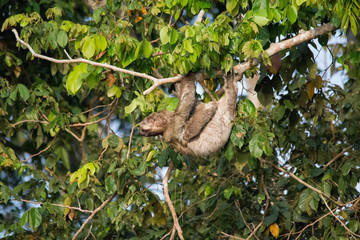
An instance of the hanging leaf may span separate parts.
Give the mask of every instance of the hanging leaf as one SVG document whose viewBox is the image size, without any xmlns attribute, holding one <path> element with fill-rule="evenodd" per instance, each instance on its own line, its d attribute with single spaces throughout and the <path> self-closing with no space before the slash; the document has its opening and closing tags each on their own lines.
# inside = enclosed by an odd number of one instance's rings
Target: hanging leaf
<svg viewBox="0 0 360 240">
<path fill-rule="evenodd" d="M 270 231 L 272 235 L 276 238 L 279 236 L 279 227 L 277 223 L 274 223 L 270 225 Z"/>
</svg>

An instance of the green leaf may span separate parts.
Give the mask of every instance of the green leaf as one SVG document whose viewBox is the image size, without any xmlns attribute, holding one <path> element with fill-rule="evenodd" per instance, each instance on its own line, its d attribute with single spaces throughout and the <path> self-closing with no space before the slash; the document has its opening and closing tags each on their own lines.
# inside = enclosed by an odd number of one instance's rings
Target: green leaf
<svg viewBox="0 0 360 240">
<path fill-rule="evenodd" d="M 114 85 L 109 89 L 108 88 L 107 95 L 107 96 L 111 98 L 111 97 L 116 96 L 116 98 L 120 98 L 120 97 L 122 93 L 121 89 L 118 86 Z"/>
<path fill-rule="evenodd" d="M 85 79 L 89 74 L 87 70 L 87 64 L 85 63 L 80 63 L 79 65 L 75 66 L 71 72 L 69 74 L 67 78 L 66 85 L 67 91 L 74 95 L 75 95 L 77 91 L 81 88 L 83 81 L 84 77 Z"/>
<path fill-rule="evenodd" d="M 295 6 L 291 5 L 292 6 L 288 6 L 287 11 L 287 16 L 291 24 L 294 24 L 296 21 L 298 16 L 297 15 L 297 10 Z"/>
<path fill-rule="evenodd" d="M 113 134 L 112 135 L 111 134 L 107 140 L 109 144 L 109 146 L 114 148 L 118 146 L 119 142 L 119 137 L 117 135 Z"/>
<path fill-rule="evenodd" d="M 28 219 L 29 225 L 30 226 L 32 230 L 34 230 L 38 227 L 39 227 L 42 221 L 42 218 L 40 212 L 39 214 L 38 208 L 31 208 L 29 211 L 28 215 Z"/>
<path fill-rule="evenodd" d="M 151 56 L 153 48 L 150 42 L 148 42 L 145 38 L 142 43 L 142 45 L 144 56 L 145 58 L 149 58 Z"/>
<path fill-rule="evenodd" d="M 229 189 L 225 189 L 224 192 L 224 197 L 229 200 L 232 194 L 234 189 L 232 188 L 227 188 Z"/>
<path fill-rule="evenodd" d="M 261 157 L 263 153 L 262 144 L 261 137 L 258 135 L 257 135 L 251 139 L 249 143 L 249 148 L 251 155 L 255 157 L 255 158 L 259 158 Z"/>
<path fill-rule="evenodd" d="M 243 145 L 244 145 L 244 141 L 246 133 L 246 131 L 243 127 L 242 125 L 235 125 L 232 130 L 230 137 L 232 143 L 239 147 L 240 150 Z"/>
<path fill-rule="evenodd" d="M 169 157 L 169 152 L 167 147 L 160 155 L 158 159 L 158 163 L 160 168 L 163 168 L 166 164 Z"/>
<path fill-rule="evenodd" d="M 169 28 L 170 27 L 167 26 L 163 27 L 160 31 L 160 39 L 162 43 L 163 44 L 165 44 L 169 43 L 170 39 L 169 32 Z"/>
<path fill-rule="evenodd" d="M 269 21 L 269 19 L 263 16 L 254 16 L 253 20 L 257 25 L 261 26 L 265 26 Z"/>
<path fill-rule="evenodd" d="M 303 5 L 301 4 L 307 1 L 305 0 L 296 0 L 296 2 L 297 6 Z"/>
<path fill-rule="evenodd" d="M 177 31 L 173 28 L 172 27 L 170 34 L 170 44 L 175 44 L 177 42 L 179 35 Z"/>
<path fill-rule="evenodd" d="M 21 84 L 18 84 L 17 87 L 20 94 L 20 97 L 25 101 L 30 97 L 30 93 L 28 89 L 25 85 Z"/>
<path fill-rule="evenodd" d="M 96 48 L 95 41 L 91 38 L 87 38 L 84 43 L 82 47 L 81 53 L 82 52 L 85 58 L 89 59 L 94 56 Z"/>
<path fill-rule="evenodd" d="M 194 52 L 194 50 L 191 43 L 191 40 L 187 39 L 186 40 L 185 39 L 183 43 L 184 47 L 184 48 L 187 52 L 192 53 Z"/>
<path fill-rule="evenodd" d="M 67 45 L 68 39 L 67 33 L 64 30 L 60 29 L 57 33 L 57 42 L 59 46 L 64 48 Z"/>
<path fill-rule="evenodd" d="M 22 216 L 19 222 L 20 227 L 21 226 L 23 226 L 28 222 L 29 216 L 29 210 L 25 211 L 25 212 Z"/>
<path fill-rule="evenodd" d="M 268 226 L 275 222 L 278 218 L 279 214 L 279 210 L 277 206 L 275 205 L 273 205 L 269 210 L 269 216 L 265 217 L 264 219 L 264 223 L 267 227 Z"/>
<path fill-rule="evenodd" d="M 172 111 L 174 112 L 177 106 L 179 101 L 178 98 L 175 98 L 165 97 L 160 103 L 158 106 L 157 111 L 166 110 Z"/>
<path fill-rule="evenodd" d="M 245 101 L 243 103 L 243 108 L 244 112 L 248 113 L 251 117 L 255 117 L 256 112 L 256 108 L 254 104 L 253 104 L 251 100 L 247 99 L 245 99 Z"/>
<path fill-rule="evenodd" d="M 238 13 L 239 9 L 239 5 L 240 1 L 236 0 L 229 0 L 227 1 L 226 2 L 226 10 L 229 12 L 231 16 L 235 16 Z"/>
<path fill-rule="evenodd" d="M 113 178 L 110 176 L 108 176 L 105 181 L 105 188 L 108 193 L 109 194 L 113 194 L 116 190 L 116 183 L 114 179 L 115 178 Z"/>
<path fill-rule="evenodd" d="M 283 105 L 278 105 L 274 108 L 273 112 L 273 116 L 275 121 L 278 122 L 282 119 L 285 113 L 285 106 Z"/>
<path fill-rule="evenodd" d="M 235 154 L 233 145 L 232 144 L 228 144 L 226 148 L 226 150 L 224 154 L 225 158 L 229 161 L 231 161 L 234 155 Z"/>
</svg>

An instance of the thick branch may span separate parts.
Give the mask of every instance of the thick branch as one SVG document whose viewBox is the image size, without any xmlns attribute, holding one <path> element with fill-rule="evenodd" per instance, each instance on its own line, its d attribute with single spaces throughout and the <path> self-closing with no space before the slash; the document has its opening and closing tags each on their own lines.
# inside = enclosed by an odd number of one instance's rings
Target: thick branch
<svg viewBox="0 0 360 240">
<path fill-rule="evenodd" d="M 301 30 L 300 33 L 292 38 L 273 44 L 267 49 L 265 51 L 269 56 L 269 57 L 274 55 L 277 53 L 286 49 L 288 49 L 306 41 L 308 41 L 316 38 L 320 36 L 328 33 L 336 29 L 336 27 L 331 23 L 327 23 L 327 24 L 319 26 L 314 29 L 309 30 L 307 31 Z M 237 65 L 233 67 L 234 71 L 238 73 L 242 73 L 251 68 L 255 66 L 259 63 L 259 60 L 249 60 L 249 61 Z"/>
<path fill-rule="evenodd" d="M 17 41 L 27 47 L 34 57 L 35 57 L 56 63 L 79 63 L 83 62 L 91 65 L 105 68 L 131 75 L 151 80 L 154 84 L 142 94 L 147 95 L 152 91 L 159 86 L 168 83 L 172 83 L 180 81 L 184 76 L 178 75 L 174 77 L 159 79 L 149 75 L 121 68 L 108 64 L 104 63 L 100 63 L 85 59 L 81 58 L 71 59 L 57 59 L 36 53 L 32 47 L 27 43 L 20 39 L 20 38 L 15 28 L 11 31 L 13 31 Z M 306 31 L 302 31 L 294 37 L 280 42 L 272 45 L 266 50 L 265 50 L 268 55 L 271 56 L 283 50 L 288 49 L 301 43 L 307 41 L 311 40 L 317 37 L 330 32 L 336 29 L 334 25 L 330 23 L 323 25 L 313 29 Z M 237 65 L 232 68 L 237 73 L 242 73 L 258 64 L 261 60 L 254 59 L 256 60 L 249 60 L 246 62 Z M 200 23 L 204 15 L 205 11 L 201 10 L 198 15 L 195 23 Z"/>
</svg>

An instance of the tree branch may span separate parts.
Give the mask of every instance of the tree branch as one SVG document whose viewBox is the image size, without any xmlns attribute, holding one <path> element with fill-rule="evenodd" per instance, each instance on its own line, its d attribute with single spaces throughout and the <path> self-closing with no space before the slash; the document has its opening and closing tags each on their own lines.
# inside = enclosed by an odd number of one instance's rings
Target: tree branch
<svg viewBox="0 0 360 240">
<path fill-rule="evenodd" d="M 19 201 L 28 203 L 41 205 L 48 204 L 52 205 L 53 206 L 59 207 L 66 208 L 79 211 L 81 212 L 90 213 L 93 211 L 89 210 L 82 209 L 78 207 L 73 207 L 65 205 L 59 204 L 49 203 L 45 203 L 39 202 L 23 199 L 17 200 L 19 199 L 9 199 L 12 201 Z"/>
<path fill-rule="evenodd" d="M 143 92 L 144 95 L 147 95 L 159 86 L 168 83 L 172 83 L 180 81 L 184 76 L 178 75 L 173 77 L 160 79 L 154 77 L 146 74 L 133 71 L 117 67 L 109 64 L 96 62 L 82 58 L 70 59 L 57 59 L 53 58 L 40 54 L 36 53 L 32 47 L 27 43 L 25 41 L 21 40 L 16 29 L 12 29 L 17 41 L 27 47 L 34 57 L 35 57 L 56 63 L 86 63 L 91 65 L 105 68 L 131 75 L 151 80 L 153 84 L 150 88 Z M 271 45 L 265 52 L 270 56 L 271 56 L 283 50 L 288 49 L 303 42 L 311 40 L 317 37 L 330 32 L 337 28 L 331 23 L 327 23 L 327 24 L 319 26 L 316 28 L 306 31 L 302 31 L 297 35 L 290 39 L 285 40 L 278 43 L 271 44 Z M 262 59 L 252 59 L 237 65 L 232 68 L 237 73 L 241 74 L 247 70 L 257 65 Z M 197 16 L 196 23 L 200 23 L 206 11 L 201 10 Z"/>
<path fill-rule="evenodd" d="M 84 228 L 87 223 L 94 217 L 97 212 L 104 208 L 106 204 L 110 202 L 116 195 L 116 193 L 115 193 L 112 195 L 97 208 L 93 211 L 92 211 L 91 215 L 87 218 L 80 228 L 76 233 L 72 239 L 73 240 L 77 239 L 76 238 Z"/>
<path fill-rule="evenodd" d="M 353 146 L 354 145 L 350 145 L 332 159 L 322 168 L 324 169 L 326 168 L 339 158 L 345 153 L 350 150 Z"/>
<path fill-rule="evenodd" d="M 163 180 L 163 186 L 164 190 L 165 200 L 169 208 L 172 215 L 173 220 L 175 229 L 177 230 L 179 238 L 182 240 L 184 240 L 184 238 L 182 234 L 182 230 L 178 221 L 178 217 L 177 217 L 175 208 L 170 198 L 169 193 L 168 187 L 168 183 L 170 176 L 171 173 L 173 169 L 173 163 L 170 161 L 168 169 L 165 176 Z M 174 237 L 170 238 L 173 239 L 173 238 Z"/>
</svg>

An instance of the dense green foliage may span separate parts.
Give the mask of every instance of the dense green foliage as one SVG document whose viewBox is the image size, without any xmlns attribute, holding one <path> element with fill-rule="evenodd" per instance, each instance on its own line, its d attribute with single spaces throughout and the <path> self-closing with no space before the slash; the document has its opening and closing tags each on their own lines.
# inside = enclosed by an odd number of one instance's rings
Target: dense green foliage
<svg viewBox="0 0 360 240">
<path fill-rule="evenodd" d="M 77 233 L 79 238 L 114 239 L 159 239 L 173 229 L 173 219 L 160 191 L 164 167 L 172 160 L 175 167 L 169 182 L 169 190 L 185 239 L 219 239 L 232 237 L 259 239 L 356 239 L 360 232 L 359 205 L 360 147 L 360 51 L 358 31 L 359 3 L 355 0 L 310 0 L 198 1 L 192 0 L 128 1 L 108 0 L 106 5 L 93 10 L 78 1 L 3 1 L 1 7 L 2 29 L 0 40 L 0 236 L 10 236 L 15 239 L 69 239 Z M 219 69 L 228 72 L 236 65 L 261 56 L 265 63 L 272 64 L 264 51 L 273 43 L 296 36 L 301 29 L 308 30 L 329 22 L 341 30 L 335 35 L 327 34 L 318 38 L 319 46 L 312 41 L 304 42 L 280 53 L 281 65 L 279 72 L 263 65 L 246 72 L 247 77 L 260 69 L 260 77 L 256 89 L 264 109 L 255 109 L 251 101 L 240 98 L 233 131 L 224 149 L 206 159 L 198 159 L 179 154 L 156 138 L 145 138 L 139 135 L 136 124 L 151 112 L 176 108 L 178 100 L 170 96 L 173 84 L 165 84 L 146 95 L 142 93 L 154 83 L 142 77 L 84 63 L 56 63 L 33 57 L 27 48 L 17 42 L 11 29 L 17 29 L 21 38 L 38 53 L 57 59 L 71 59 L 82 58 L 141 73 L 166 77 L 201 71 L 208 73 L 207 87 L 214 92 L 224 81 L 215 74 Z M 314 50 L 331 52 L 331 64 L 320 70 Z M 344 44 L 328 44 L 328 37 L 347 33 L 356 37 Z M 340 87 L 327 81 L 336 74 L 343 76 L 344 86 Z M 202 22 L 194 24 L 196 16 L 203 8 L 206 12 Z M 209 102 L 209 95 L 197 96 Z M 83 223 L 93 213 L 90 222 Z"/>
</svg>

